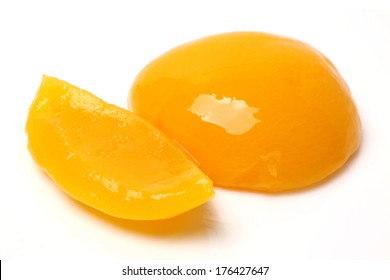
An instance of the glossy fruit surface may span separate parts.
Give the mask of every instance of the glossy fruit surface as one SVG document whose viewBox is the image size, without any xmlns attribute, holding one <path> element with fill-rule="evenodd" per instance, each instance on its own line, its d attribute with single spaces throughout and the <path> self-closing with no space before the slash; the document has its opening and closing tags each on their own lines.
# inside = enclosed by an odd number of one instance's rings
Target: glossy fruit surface
<svg viewBox="0 0 390 280">
<path fill-rule="evenodd" d="M 302 188 L 320 181 L 342 166 L 357 149 L 360 143 L 360 123 L 358 113 L 347 85 L 333 64 L 322 54 L 308 45 L 293 39 L 257 32 L 237 32 L 211 36 L 190 42 L 172 49 L 150 63 L 138 75 L 130 91 L 129 106 L 134 112 L 152 123 L 187 149 L 198 162 L 202 170 L 219 186 L 250 189 L 273 192 Z"/>
<path fill-rule="evenodd" d="M 70 196 L 90 206 L 115 217 L 138 220 L 149 220 L 164 219 L 183 213 L 208 201 L 213 195 L 212 182 L 192 162 L 180 148 L 154 127 L 129 111 L 107 103 L 87 92 L 58 79 L 44 76 L 38 92 L 29 112 L 26 128 L 28 136 L 28 147 L 36 163 Z"/>
</svg>

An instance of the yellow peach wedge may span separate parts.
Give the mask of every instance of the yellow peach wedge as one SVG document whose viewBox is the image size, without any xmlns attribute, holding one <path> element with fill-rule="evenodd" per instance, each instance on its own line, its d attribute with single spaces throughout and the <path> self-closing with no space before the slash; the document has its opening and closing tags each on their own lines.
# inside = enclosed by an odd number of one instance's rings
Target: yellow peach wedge
<svg viewBox="0 0 390 280">
<path fill-rule="evenodd" d="M 55 78 L 44 76 L 37 94 L 30 108 L 26 128 L 29 150 L 36 163 L 45 171 L 62 190 L 75 199 L 112 216 L 135 220 L 157 220 L 173 217 L 196 207 L 208 201 L 214 194 L 211 180 L 205 176 L 181 148 L 153 126 L 129 111 L 107 103 L 88 92 Z"/>
</svg>

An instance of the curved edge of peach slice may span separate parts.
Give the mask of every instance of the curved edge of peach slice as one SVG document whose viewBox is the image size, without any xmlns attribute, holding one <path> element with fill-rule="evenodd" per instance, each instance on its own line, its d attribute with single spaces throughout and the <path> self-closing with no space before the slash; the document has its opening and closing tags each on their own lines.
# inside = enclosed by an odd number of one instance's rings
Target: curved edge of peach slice
<svg viewBox="0 0 390 280">
<path fill-rule="evenodd" d="M 43 76 L 41 85 L 30 108 L 26 125 L 26 132 L 28 136 L 28 148 L 34 160 L 54 181 L 62 190 L 77 200 L 112 216 L 135 220 L 153 220 L 166 219 L 188 211 L 208 201 L 214 194 L 212 182 L 191 160 L 180 147 L 153 126 L 129 111 L 107 103 L 88 92 L 53 77 Z"/>
</svg>

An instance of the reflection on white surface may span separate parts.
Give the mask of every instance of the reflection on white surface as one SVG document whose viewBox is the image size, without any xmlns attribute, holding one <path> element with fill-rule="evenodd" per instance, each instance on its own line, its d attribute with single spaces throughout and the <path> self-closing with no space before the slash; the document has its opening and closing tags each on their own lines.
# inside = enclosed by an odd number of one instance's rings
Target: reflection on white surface
<svg viewBox="0 0 390 280">
<path fill-rule="evenodd" d="M 249 107 L 248 104 L 243 100 L 236 100 L 235 98 L 225 97 L 221 99 L 217 99 L 215 94 L 201 94 L 196 98 L 195 98 L 192 104 L 188 109 L 191 112 L 199 116 L 203 121 L 215 124 L 225 129 L 226 133 L 234 135 L 240 135 L 245 133 L 252 129 L 253 126 L 261 121 L 254 117 L 254 114 L 259 112 L 259 108 Z"/>
</svg>

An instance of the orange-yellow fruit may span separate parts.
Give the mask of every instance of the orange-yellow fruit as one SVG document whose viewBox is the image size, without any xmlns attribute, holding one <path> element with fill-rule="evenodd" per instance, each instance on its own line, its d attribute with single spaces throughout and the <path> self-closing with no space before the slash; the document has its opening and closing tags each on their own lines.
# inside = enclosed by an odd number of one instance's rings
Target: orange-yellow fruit
<svg viewBox="0 0 390 280">
<path fill-rule="evenodd" d="M 137 116 L 128 111 L 102 101 L 90 93 L 57 79 L 44 76 L 36 97 L 30 108 L 26 128 L 28 136 L 28 147 L 36 163 L 70 196 L 90 206 L 115 217 L 138 220 L 149 220 L 164 219 L 183 213 L 208 201 L 213 195 L 212 182 L 187 157 L 182 150 L 157 129 Z"/>
<path fill-rule="evenodd" d="M 257 32 L 237 32 L 212 36 L 197 40 L 172 49 L 147 65 L 137 77 L 130 91 L 129 105 L 134 112 L 152 123 L 187 149 L 198 162 L 202 171 L 212 178 L 216 185 L 273 192 L 295 189 L 308 186 L 323 179 L 342 166 L 357 149 L 360 142 L 360 124 L 358 113 L 347 85 L 333 64 L 321 53 L 308 45 L 293 39 Z"/>
</svg>

